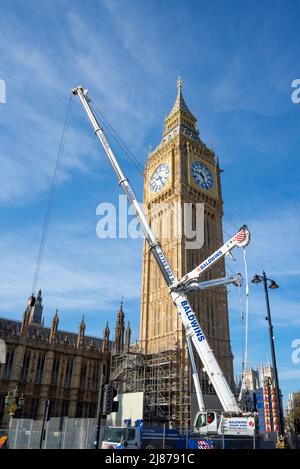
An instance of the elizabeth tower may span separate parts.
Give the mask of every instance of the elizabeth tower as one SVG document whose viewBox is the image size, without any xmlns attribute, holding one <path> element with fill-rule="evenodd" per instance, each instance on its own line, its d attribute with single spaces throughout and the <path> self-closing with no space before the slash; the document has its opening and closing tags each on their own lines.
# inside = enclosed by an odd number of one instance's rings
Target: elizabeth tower
<svg viewBox="0 0 300 469">
<path fill-rule="evenodd" d="M 162 141 L 149 155 L 145 170 L 144 189 L 144 206 L 149 222 L 153 229 L 175 274 L 179 279 L 198 265 L 223 244 L 222 224 L 223 208 L 220 180 L 220 169 L 215 153 L 201 141 L 196 125 L 196 119 L 187 106 L 182 95 L 182 83 L 180 78 L 177 83 L 178 90 L 176 100 L 170 114 L 166 117 Z M 146 355 L 168 351 L 177 348 L 177 383 L 173 383 L 175 391 L 173 402 L 173 418 L 180 425 L 187 424 L 189 418 L 191 386 L 190 368 L 184 331 L 176 309 L 172 302 L 163 278 L 147 245 L 145 245 L 143 259 L 140 334 L 140 347 Z M 231 352 L 228 316 L 227 293 L 223 286 L 188 295 L 200 323 L 206 334 L 209 343 L 229 383 L 233 384 L 233 357 Z M 203 243 L 193 245 L 186 235 L 186 224 L 190 220 L 194 232 L 198 224 L 199 215 L 203 236 Z M 200 279 L 207 280 L 225 275 L 225 261 L 221 260 Z M 198 360 L 199 371 L 203 392 L 208 393 L 212 391 Z"/>
</svg>

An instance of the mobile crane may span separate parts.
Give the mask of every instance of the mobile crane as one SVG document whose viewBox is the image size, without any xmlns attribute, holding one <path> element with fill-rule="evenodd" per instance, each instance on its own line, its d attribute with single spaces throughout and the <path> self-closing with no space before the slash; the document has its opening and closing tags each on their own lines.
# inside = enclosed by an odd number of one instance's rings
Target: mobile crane
<svg viewBox="0 0 300 469">
<path fill-rule="evenodd" d="M 231 255 L 231 251 L 236 247 L 246 247 L 250 241 L 250 234 L 247 226 L 243 225 L 233 237 L 190 272 L 178 281 L 163 251 L 159 242 L 155 237 L 139 203 L 111 148 L 90 104 L 91 100 L 88 96 L 88 90 L 81 86 L 72 89 L 73 94 L 78 96 L 80 100 L 97 137 L 101 144 L 117 177 L 119 185 L 123 190 L 130 204 L 134 209 L 147 242 L 168 287 L 171 298 L 176 307 L 184 327 L 192 366 L 193 377 L 200 411 L 195 420 L 195 429 L 201 432 L 225 432 L 230 433 L 230 421 L 234 428 L 247 429 L 254 432 L 254 417 L 242 416 L 242 412 L 232 392 L 208 342 L 203 330 L 193 310 L 187 297 L 188 292 L 227 283 L 236 283 L 241 281 L 240 277 L 227 277 L 199 283 L 199 278 L 209 268 L 226 255 Z M 193 344 L 207 374 L 209 380 L 213 386 L 225 413 L 220 419 L 215 412 L 209 413 L 205 411 L 198 375 L 193 352 L 192 345 Z"/>
</svg>

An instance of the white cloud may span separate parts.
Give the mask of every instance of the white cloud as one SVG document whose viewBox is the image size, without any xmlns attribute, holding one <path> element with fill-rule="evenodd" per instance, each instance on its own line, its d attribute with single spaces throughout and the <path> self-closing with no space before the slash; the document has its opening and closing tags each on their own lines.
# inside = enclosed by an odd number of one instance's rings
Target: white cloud
<svg viewBox="0 0 300 469">
<path fill-rule="evenodd" d="M 110 14 L 115 25 L 115 30 L 121 41 L 124 47 L 138 63 L 142 65 L 142 68 L 147 70 L 153 77 L 158 76 L 162 76 L 166 71 L 163 56 L 164 48 L 159 47 L 159 30 L 164 30 L 164 23 L 161 19 L 159 13 L 153 17 L 147 19 L 147 29 L 145 29 L 144 23 L 138 19 L 136 8 L 128 8 L 128 5 L 121 2 L 112 2 L 108 0 L 103 1 Z M 124 15 L 126 15 L 126 21 L 124 21 Z M 185 13 L 183 8 L 182 13 Z"/>
<path fill-rule="evenodd" d="M 5 132 L 0 142 L 2 182 L 0 192 L 0 203 L 8 205 L 16 202 L 20 204 L 34 198 L 49 187 L 62 130 L 68 96 L 72 87 L 83 83 L 92 86 L 91 94 L 95 102 L 126 141 L 133 151 L 144 156 L 139 157 L 142 164 L 146 155 L 143 139 L 154 116 L 156 101 L 146 91 L 145 85 L 149 80 L 149 89 L 151 81 L 145 74 L 142 66 L 138 74 L 131 67 L 122 44 L 117 49 L 115 43 L 108 41 L 104 31 L 100 29 L 94 29 L 75 13 L 66 15 L 64 35 L 61 39 L 60 55 L 54 54 L 50 44 L 37 43 L 23 26 L 15 20 L 9 25 L 3 26 L 0 37 L 0 52 L 2 59 L 6 62 L 5 77 L 8 88 L 8 100 L 6 105 L 1 108 Z M 71 176 L 72 170 L 87 171 L 92 170 L 99 153 L 99 145 L 93 137 L 83 112 L 76 103 L 68 135 L 60 181 L 64 181 Z M 19 31 L 18 37 L 14 33 L 15 29 Z M 131 129 L 138 129 L 138 134 Z"/>
<path fill-rule="evenodd" d="M 46 245 L 45 257 L 42 266 L 39 285 L 44 293 L 44 301 L 47 308 L 53 309 L 57 303 L 68 314 L 74 309 L 107 311 L 124 295 L 127 300 L 139 298 L 140 292 L 139 286 L 141 265 L 141 243 L 124 240 L 100 240 L 85 225 L 74 222 L 74 224 L 58 223 L 55 227 Z M 2 253 L 0 276 L 0 310 L 8 312 L 23 311 L 26 300 L 30 293 L 35 265 L 37 245 L 34 244 L 34 230 L 31 228 L 9 233 L 5 238 L 1 240 L 0 247 Z M 18 242 L 22 235 L 22 243 Z"/>
<path fill-rule="evenodd" d="M 153 88 L 148 68 L 145 64 L 140 65 L 135 58 L 127 51 L 123 36 L 120 40 L 116 36 L 117 27 L 112 29 L 112 40 L 108 41 L 105 31 L 92 29 L 79 15 L 73 13 L 68 15 L 68 23 L 72 37 L 77 47 L 78 51 L 74 58 L 77 73 L 86 79 L 85 85 L 92 87 L 91 93 L 95 102 L 101 103 L 97 106 L 102 109 L 105 115 L 109 115 L 109 122 L 118 122 L 118 133 L 126 135 L 126 142 L 135 148 L 142 149 L 143 138 L 154 118 L 155 114 L 156 97 Z M 138 139 L 136 134 L 131 128 L 138 129 Z M 84 37 L 84 47 L 82 43 L 82 37 Z"/>
</svg>

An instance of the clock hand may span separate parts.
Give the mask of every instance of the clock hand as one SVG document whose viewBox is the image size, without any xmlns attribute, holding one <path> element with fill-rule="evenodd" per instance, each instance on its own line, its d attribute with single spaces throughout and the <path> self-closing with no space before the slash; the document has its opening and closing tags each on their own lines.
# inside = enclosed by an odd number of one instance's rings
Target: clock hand
<svg viewBox="0 0 300 469">
<path fill-rule="evenodd" d="M 203 174 L 200 170 L 198 173 L 198 174 L 202 181 L 205 182 L 205 180 L 203 176 Z"/>
</svg>

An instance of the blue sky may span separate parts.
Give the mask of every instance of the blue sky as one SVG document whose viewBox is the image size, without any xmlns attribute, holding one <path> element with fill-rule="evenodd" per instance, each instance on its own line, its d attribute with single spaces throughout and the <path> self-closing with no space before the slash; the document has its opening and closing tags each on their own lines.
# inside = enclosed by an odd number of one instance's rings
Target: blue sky
<svg viewBox="0 0 300 469">
<path fill-rule="evenodd" d="M 270 292 L 282 388 L 285 394 L 300 388 L 300 365 L 292 362 L 292 340 L 300 338 L 299 249 L 299 149 L 300 106 L 291 102 L 291 82 L 299 77 L 300 5 L 297 1 L 151 1 L 32 1 L 3 0 L 1 4 L 0 31 L 0 79 L 6 80 L 7 103 L 0 106 L 1 139 L 0 144 L 1 183 L 0 188 L 1 220 L 1 271 L 0 304 L 1 316 L 20 318 L 31 289 L 34 267 L 49 188 L 70 90 L 74 86 L 83 84 L 89 88 L 94 101 L 143 166 L 146 160 L 149 145 L 155 146 L 160 141 L 164 118 L 175 101 L 177 76 L 182 76 L 185 100 L 197 117 L 201 138 L 216 151 L 223 169 L 224 228 L 231 236 L 237 227 L 246 222 L 252 233 L 252 241 L 248 251 L 250 276 L 264 270 L 280 284 L 280 289 Z M 134 339 L 138 339 L 138 327 L 142 245 L 140 240 L 99 240 L 96 235 L 96 207 L 102 201 L 117 202 L 119 191 L 110 168 L 79 104 L 75 100 L 49 231 L 39 286 L 44 290 L 45 320 L 49 324 L 57 303 L 60 311 L 60 327 L 77 331 L 81 316 L 85 314 L 88 334 L 100 335 L 108 318 L 112 326 L 122 296 L 127 317 L 133 326 Z M 250 292 L 250 360 L 257 364 L 270 358 L 262 287 L 255 286 Z M 232 346 L 236 361 L 236 372 L 240 371 L 241 347 L 241 325 L 238 293 L 232 289 L 229 294 Z M 120 160 L 141 200 L 143 179 L 120 152 Z M 236 271 L 242 270 L 241 253 L 236 253 L 237 263 L 229 265 Z"/>
</svg>

